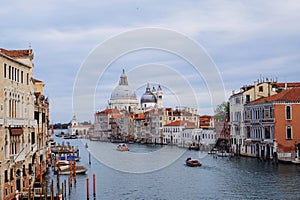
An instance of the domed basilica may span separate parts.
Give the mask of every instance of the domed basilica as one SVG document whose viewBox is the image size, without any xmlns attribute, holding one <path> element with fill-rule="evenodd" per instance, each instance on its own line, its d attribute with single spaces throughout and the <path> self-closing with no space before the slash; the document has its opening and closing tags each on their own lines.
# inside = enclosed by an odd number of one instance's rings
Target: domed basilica
<svg viewBox="0 0 300 200">
<path fill-rule="evenodd" d="M 138 107 L 138 102 L 135 91 L 129 86 L 127 78 L 124 69 L 121 75 L 120 80 L 118 86 L 114 89 L 111 95 L 111 97 L 109 101 L 108 108 L 113 109 L 126 110 L 130 112 L 134 112 L 137 111 Z M 155 87 L 153 87 L 152 91 L 149 86 L 149 84 L 147 84 L 146 90 L 144 94 L 142 96 L 140 102 L 142 111 L 143 110 L 150 108 L 162 108 L 163 104 L 162 103 L 162 97 L 163 93 L 161 88 L 159 85 L 156 91 Z"/>
</svg>

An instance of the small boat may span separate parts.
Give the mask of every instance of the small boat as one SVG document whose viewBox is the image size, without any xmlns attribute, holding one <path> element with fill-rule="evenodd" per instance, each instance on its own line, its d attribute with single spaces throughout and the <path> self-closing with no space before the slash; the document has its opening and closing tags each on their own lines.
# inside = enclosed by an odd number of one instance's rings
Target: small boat
<svg viewBox="0 0 300 200">
<path fill-rule="evenodd" d="M 190 167 L 198 167 L 203 165 L 198 161 L 199 160 L 193 159 L 190 157 L 186 159 L 186 165 Z"/>
<path fill-rule="evenodd" d="M 69 165 L 69 161 L 65 160 L 57 160 L 56 163 L 56 165 L 61 165 L 59 166 L 64 165 Z"/>
<path fill-rule="evenodd" d="M 300 163 L 300 159 L 299 158 L 295 158 L 297 159 L 290 161 L 294 164 L 295 164 L 299 165 Z"/>
<path fill-rule="evenodd" d="M 67 139 L 76 139 L 79 138 L 75 135 L 66 135 L 62 138 Z"/>
<path fill-rule="evenodd" d="M 58 134 L 55 134 L 56 137 L 61 137 L 65 136 L 64 132 L 62 132 Z"/>
<path fill-rule="evenodd" d="M 129 151 L 129 150 L 128 146 L 124 143 L 122 143 L 118 145 L 116 149 L 119 151 Z"/>
<path fill-rule="evenodd" d="M 223 151 L 225 150 L 220 150 L 222 151 L 218 151 L 217 154 L 218 157 L 229 157 L 233 156 L 233 154 L 229 152 Z"/>
<path fill-rule="evenodd" d="M 61 160 L 66 160 L 67 161 L 71 160 L 73 163 L 74 160 L 78 162 L 79 160 L 80 162 L 80 157 L 76 155 L 67 155 L 67 157 L 61 157 Z"/>
<path fill-rule="evenodd" d="M 193 145 L 191 145 L 187 148 L 190 150 L 199 150 L 199 146 Z"/>
<path fill-rule="evenodd" d="M 59 169 L 59 174 L 62 175 L 66 175 L 70 174 L 70 166 L 68 165 L 64 165 L 66 166 L 61 166 Z M 88 169 L 84 166 L 76 166 L 76 174 L 85 174 Z M 74 172 L 73 170 L 72 173 Z"/>
</svg>

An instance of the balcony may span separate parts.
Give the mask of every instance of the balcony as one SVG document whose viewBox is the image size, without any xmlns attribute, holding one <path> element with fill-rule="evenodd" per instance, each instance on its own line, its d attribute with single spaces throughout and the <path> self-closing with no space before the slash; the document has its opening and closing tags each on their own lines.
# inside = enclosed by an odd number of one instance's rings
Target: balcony
<svg viewBox="0 0 300 200">
<path fill-rule="evenodd" d="M 32 127 L 36 125 L 36 122 L 34 120 L 30 120 L 22 118 L 8 118 L 5 120 L 1 118 L 0 119 L 0 125 L 4 125 L 4 123 L 9 126 L 30 126 Z"/>
<path fill-rule="evenodd" d="M 47 153 L 48 150 L 46 146 L 41 148 L 40 147 L 39 154 L 42 155 L 44 154 Z"/>
</svg>

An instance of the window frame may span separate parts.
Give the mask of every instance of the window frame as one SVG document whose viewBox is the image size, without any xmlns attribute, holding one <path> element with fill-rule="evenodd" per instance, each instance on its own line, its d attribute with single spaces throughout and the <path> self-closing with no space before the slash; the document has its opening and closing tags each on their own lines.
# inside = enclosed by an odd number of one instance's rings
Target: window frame
<svg viewBox="0 0 300 200">
<path fill-rule="evenodd" d="M 286 120 L 292 120 L 292 106 L 290 105 L 286 105 L 285 110 L 285 116 Z"/>
<path fill-rule="evenodd" d="M 286 140 L 292 140 L 293 139 L 293 135 L 292 126 L 291 125 L 287 125 L 286 128 Z M 290 136 L 291 137 L 288 137 L 288 130 L 290 130 L 290 134 L 289 132 Z"/>
</svg>

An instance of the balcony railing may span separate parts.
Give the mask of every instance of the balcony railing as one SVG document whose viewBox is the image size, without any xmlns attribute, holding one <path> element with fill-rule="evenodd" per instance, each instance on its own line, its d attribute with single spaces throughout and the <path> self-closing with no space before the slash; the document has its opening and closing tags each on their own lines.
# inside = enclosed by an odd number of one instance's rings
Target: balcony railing
<svg viewBox="0 0 300 200">
<path fill-rule="evenodd" d="M 4 124 L 12 126 L 26 126 L 24 125 L 31 126 L 35 126 L 36 124 L 35 120 L 30 120 L 22 118 L 6 118 L 5 120 L 2 118 L 0 118 L 0 125 L 4 125 Z"/>
</svg>

